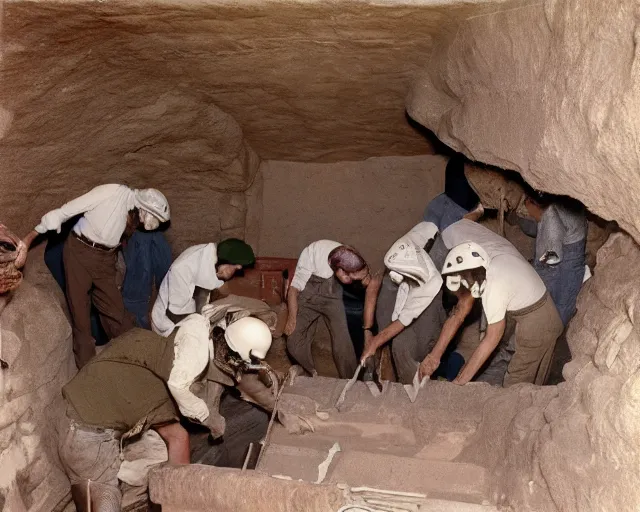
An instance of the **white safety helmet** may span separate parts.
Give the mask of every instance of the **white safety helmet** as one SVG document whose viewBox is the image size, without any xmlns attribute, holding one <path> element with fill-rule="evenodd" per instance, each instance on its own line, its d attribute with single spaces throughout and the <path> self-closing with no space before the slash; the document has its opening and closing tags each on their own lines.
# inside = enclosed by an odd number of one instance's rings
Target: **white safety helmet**
<svg viewBox="0 0 640 512">
<path fill-rule="evenodd" d="M 437 271 L 426 252 L 412 241 L 406 237 L 402 237 L 394 243 L 384 257 L 385 266 L 390 270 L 389 276 L 394 283 L 398 285 L 408 278 L 419 284 L 427 283 L 433 273 Z"/>
<path fill-rule="evenodd" d="M 252 356 L 259 359 L 264 359 L 272 343 L 272 337 L 271 332 L 266 323 L 261 320 L 254 317 L 244 317 L 229 325 L 225 331 L 225 339 L 229 347 L 234 351 L 240 355 L 243 360 L 250 362 Z"/>
<path fill-rule="evenodd" d="M 160 222 L 166 222 L 170 220 L 170 209 L 169 204 L 165 196 L 159 190 L 152 188 L 147 188 L 145 189 L 139 189 L 135 190 L 136 206 L 140 209 L 145 210 L 155 216 Z"/>
<path fill-rule="evenodd" d="M 489 261 L 488 255 L 484 249 L 474 242 L 467 242 L 456 246 L 450 251 L 445 259 L 441 274 L 446 277 L 446 286 L 450 291 L 455 292 L 463 285 L 470 290 L 473 298 L 480 298 L 486 286 L 486 281 L 482 283 L 469 283 L 459 275 L 455 275 L 462 271 L 482 267 L 487 268 Z"/>
</svg>

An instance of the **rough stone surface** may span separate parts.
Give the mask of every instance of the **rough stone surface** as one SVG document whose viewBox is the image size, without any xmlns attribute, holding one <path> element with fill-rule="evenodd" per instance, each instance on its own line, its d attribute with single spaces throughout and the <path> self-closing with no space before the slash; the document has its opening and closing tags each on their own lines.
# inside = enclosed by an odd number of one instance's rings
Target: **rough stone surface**
<svg viewBox="0 0 640 512">
<path fill-rule="evenodd" d="M 55 428 L 58 416 L 63 410 L 61 388 L 71 377 L 75 371 L 71 348 L 71 329 L 65 313 L 62 295 L 57 285 L 44 266 L 36 263 L 43 258 L 41 251 L 38 257 L 31 255 L 28 265 L 36 261 L 32 269 L 28 267 L 22 285 L 14 292 L 0 316 L 0 354 L 10 367 L 0 371 L 0 468 L 0 510 L 13 512 L 53 510 L 69 491 L 68 480 L 59 466 Z"/>
<path fill-rule="evenodd" d="M 636 239 L 640 241 L 640 219 L 636 207 L 640 199 L 638 140 L 640 136 L 640 76 L 638 34 L 638 6 L 636 0 L 618 0 L 612 3 L 595 0 L 530 0 L 528 4 L 517 8 L 469 18 L 455 27 L 452 37 L 442 39 L 414 84 L 407 100 L 407 108 L 411 117 L 435 132 L 439 139 L 475 160 L 519 171 L 530 184 L 542 190 L 568 195 L 580 200 L 595 213 L 607 219 L 614 219 Z"/>
<path fill-rule="evenodd" d="M 0 222 L 0 313 L 7 299 L 7 294 L 18 287 L 22 280 L 22 273 L 20 270 L 23 266 L 26 260 L 27 254 L 27 249 L 25 244 L 21 243 L 20 238 Z"/>
<path fill-rule="evenodd" d="M 0 175 L 1 198 L 7 222 L 20 233 L 31 229 L 44 213 L 102 183 L 122 183 L 135 187 L 153 186 L 163 191 L 171 203 L 172 221 L 168 234 L 176 254 L 191 244 L 214 241 L 227 236 L 244 237 L 248 201 L 246 195 L 256 177 L 259 159 L 247 142 L 238 123 L 215 104 L 205 88 L 181 79 L 183 71 L 158 68 L 155 57 L 165 55 L 188 66 L 168 40 L 164 50 L 157 48 L 158 40 L 147 29 L 147 20 L 141 26 L 136 18 L 141 12 L 121 16 L 109 6 L 104 13 L 95 3 L 81 5 L 63 4 L 11 3 L 6 7 L 3 28 L 4 50 L 1 67 L 2 107 L 12 113 L 13 119 L 0 142 L 0 158 L 3 162 L 3 171 Z M 171 23 L 158 12 L 157 25 L 167 27 Z M 146 55 L 154 45 L 154 54 Z"/>
<path fill-rule="evenodd" d="M 435 41 L 461 18 L 493 11 L 497 2 L 481 0 L 460 5 L 431 5 L 427 0 L 406 5 L 374 5 L 369 2 L 287 2 L 175 2 L 154 2 L 7 2 L 4 11 L 0 89 L 0 158 L 3 163 L 0 184 L 4 220 L 20 233 L 31 228 L 44 212 L 102 182 L 122 182 L 136 187 L 153 185 L 165 192 L 172 204 L 173 221 L 169 236 L 177 253 L 190 244 L 247 234 L 255 239 L 256 227 L 245 228 L 242 215 L 251 212 L 244 195 L 255 179 L 257 164 L 256 150 L 260 158 L 313 161 L 360 160 L 371 156 L 427 154 L 431 144 L 405 119 L 404 98 L 412 78 Z M 511 0 L 506 5 L 519 4 L 523 0 Z"/>
<path fill-rule="evenodd" d="M 260 239 L 260 251 L 266 255 L 297 258 L 304 247 L 313 241 L 325 238 L 339 241 L 356 247 L 375 268 L 383 268 L 382 258 L 393 242 L 421 220 L 428 201 L 444 190 L 444 168 L 447 160 L 441 156 L 425 155 L 424 156 L 371 158 L 364 161 L 327 164 L 272 161 L 264 161 L 261 166 L 264 184 L 262 227 Z"/>
<path fill-rule="evenodd" d="M 166 467 L 154 470 L 150 475 L 150 498 L 155 503 L 162 504 L 162 510 L 171 511 L 185 511 L 250 512 L 265 510 L 276 512 L 293 512 L 303 510 L 311 512 L 332 512 L 339 509 L 343 502 L 343 493 L 336 486 L 316 486 L 301 482 L 294 482 L 266 477 L 251 471 L 243 473 L 238 470 L 197 465 L 178 467 Z"/>
<path fill-rule="evenodd" d="M 640 435 L 639 397 L 640 393 L 640 334 L 636 309 L 640 299 L 638 279 L 628 271 L 640 265 L 640 249 L 631 238 L 623 234 L 614 234 L 600 250 L 594 276 L 586 284 L 579 297 L 577 314 L 570 325 L 567 337 L 572 356 L 563 373 L 567 381 L 557 386 L 539 388 L 529 385 L 517 386 L 486 402 L 482 422 L 475 437 L 462 454 L 465 459 L 485 464 L 495 475 L 495 499 L 520 511 L 548 511 L 559 510 L 571 512 L 634 511 L 640 506 L 640 451 L 636 441 Z"/>
</svg>

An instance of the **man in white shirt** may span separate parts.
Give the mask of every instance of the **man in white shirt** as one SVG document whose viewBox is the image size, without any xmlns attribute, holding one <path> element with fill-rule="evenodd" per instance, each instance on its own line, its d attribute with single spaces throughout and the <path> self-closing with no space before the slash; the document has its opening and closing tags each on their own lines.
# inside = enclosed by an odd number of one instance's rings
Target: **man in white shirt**
<svg viewBox="0 0 640 512">
<path fill-rule="evenodd" d="M 442 278 L 428 253 L 431 249 L 438 233 L 437 227 L 432 222 L 421 222 L 396 242 L 387 253 L 384 260 L 389 272 L 384 278 L 378 299 L 376 313 L 379 325 L 384 328 L 366 344 L 362 359 L 363 361 L 374 354 L 379 347 L 392 340 L 392 353 L 400 382 L 407 384 L 411 384 L 421 362 L 433 346 L 446 316 L 442 302 Z"/>
<path fill-rule="evenodd" d="M 212 243 L 196 245 L 187 249 L 174 261 L 161 284 L 151 313 L 152 329 L 157 333 L 163 336 L 169 336 L 173 331 L 178 320 L 185 315 L 196 313 L 198 308 L 194 296 L 197 288 L 203 289 L 207 293 L 220 287 L 234 276 L 236 272 L 255 263 L 255 256 L 251 247 L 242 240 L 231 238 L 216 244 Z"/>
<path fill-rule="evenodd" d="M 446 247 L 453 247 L 446 258 L 442 271 L 448 289 L 457 295 L 458 303 L 444 324 L 436 345 L 423 361 L 420 368 L 421 376 L 429 376 L 438 368 L 442 355 L 471 310 L 475 299 L 481 299 L 488 326 L 482 341 L 453 382 L 464 385 L 472 379 L 492 354 L 504 336 L 507 318 L 516 324 L 515 352 L 509 364 L 502 384 L 506 387 L 517 383 L 526 382 L 542 385 L 546 378 L 556 341 L 562 332 L 563 326 L 557 310 L 540 277 L 514 246 L 505 239 L 481 225 L 467 220 L 461 220 L 443 231 L 442 237 Z"/>
<path fill-rule="evenodd" d="M 158 229 L 160 223 L 170 221 L 169 205 L 164 195 L 156 189 L 132 189 L 124 185 L 109 184 L 96 187 L 89 192 L 44 215 L 28 238 L 30 240 L 51 230 L 60 232 L 62 224 L 73 217 L 81 214 L 64 246 L 63 255 L 67 299 L 72 320 L 74 354 L 78 368 L 84 366 L 95 354 L 95 341 L 91 334 L 90 309 L 92 300 L 99 313 L 102 325 L 109 338 L 116 337 L 134 326 L 133 318 L 126 312 L 121 294 L 116 285 L 116 254 L 126 230 L 132 232 L 140 223 L 148 230 Z"/>
<path fill-rule="evenodd" d="M 331 336 L 333 357 L 340 378 L 351 378 L 357 366 L 357 360 L 354 347 L 349 333 L 344 305 L 342 285 L 350 285 L 359 282 L 366 289 L 363 322 L 366 340 L 374 323 L 375 301 L 381 281 L 380 276 L 372 276 L 369 267 L 363 257 L 353 248 L 334 241 L 326 240 L 319 240 L 306 247 L 301 254 L 288 293 L 288 318 L 284 331 L 287 336 L 287 347 L 291 356 L 310 374 L 316 373 L 311 350 L 316 323 L 321 316 L 325 319 Z"/>
</svg>

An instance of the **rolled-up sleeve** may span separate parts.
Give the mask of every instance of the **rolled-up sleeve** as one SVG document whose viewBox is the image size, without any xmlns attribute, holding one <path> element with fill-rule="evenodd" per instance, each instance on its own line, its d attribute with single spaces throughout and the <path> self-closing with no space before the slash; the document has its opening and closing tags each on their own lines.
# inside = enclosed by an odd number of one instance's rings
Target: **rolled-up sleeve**
<svg viewBox="0 0 640 512">
<path fill-rule="evenodd" d="M 313 273 L 314 267 L 310 252 L 310 248 L 308 245 L 300 254 L 291 285 L 300 291 L 303 291 L 308 281 Z"/>
</svg>

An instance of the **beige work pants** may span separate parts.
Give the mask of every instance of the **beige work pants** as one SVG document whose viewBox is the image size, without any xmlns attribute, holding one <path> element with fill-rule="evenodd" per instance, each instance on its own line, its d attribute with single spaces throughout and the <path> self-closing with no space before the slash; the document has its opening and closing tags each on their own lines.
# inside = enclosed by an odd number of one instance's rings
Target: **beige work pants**
<svg viewBox="0 0 640 512">
<path fill-rule="evenodd" d="M 538 385 L 544 385 L 549 369 L 556 342 L 562 333 L 564 328 L 557 309 L 548 292 L 538 302 L 527 308 L 517 311 L 508 313 L 509 318 L 515 320 L 515 352 L 507 368 L 503 383 L 504 388 L 519 383 L 532 383 Z"/>
</svg>

